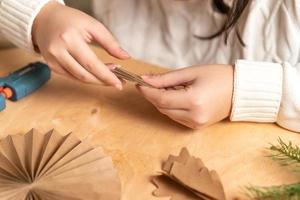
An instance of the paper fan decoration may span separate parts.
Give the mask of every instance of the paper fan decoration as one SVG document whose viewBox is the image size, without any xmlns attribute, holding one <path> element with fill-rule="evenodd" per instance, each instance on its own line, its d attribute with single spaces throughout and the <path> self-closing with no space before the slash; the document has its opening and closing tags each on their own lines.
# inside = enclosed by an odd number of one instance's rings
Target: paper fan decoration
<svg viewBox="0 0 300 200">
<path fill-rule="evenodd" d="M 179 156 L 170 155 L 167 161 L 163 164 L 162 171 L 163 171 L 162 175 L 154 177 L 153 182 L 157 188 L 153 194 L 156 196 L 167 196 L 171 197 L 171 200 L 225 200 L 225 195 L 223 187 L 218 175 L 214 170 L 210 171 L 205 167 L 201 159 L 191 156 L 186 148 L 183 148 L 181 151 Z"/>
<path fill-rule="evenodd" d="M 101 147 L 94 148 L 85 141 L 81 141 L 75 137 L 73 133 L 63 136 L 53 130 L 45 134 L 41 134 L 34 130 L 32 130 L 24 135 L 20 135 L 8 136 L 0 141 L 0 199 L 3 200 L 96 200 L 119 200 L 121 193 L 121 186 L 117 171 L 114 168 L 111 158 L 105 155 Z"/>
</svg>

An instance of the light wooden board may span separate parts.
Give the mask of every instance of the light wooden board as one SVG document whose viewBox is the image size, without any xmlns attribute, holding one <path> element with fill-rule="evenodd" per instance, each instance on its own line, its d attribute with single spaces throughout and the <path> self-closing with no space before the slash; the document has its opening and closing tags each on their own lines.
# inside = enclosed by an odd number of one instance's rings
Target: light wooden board
<svg viewBox="0 0 300 200">
<path fill-rule="evenodd" d="M 294 182 L 300 180 L 299 176 L 284 168 L 266 157 L 265 147 L 271 142 L 275 143 L 279 136 L 286 140 L 291 140 L 296 144 L 300 144 L 300 136 L 296 133 L 290 132 L 271 124 L 239 123 L 222 122 L 201 131 L 192 131 L 177 124 L 162 115 L 138 94 L 133 85 L 127 84 L 124 91 L 120 92 L 113 89 L 99 86 L 86 85 L 72 81 L 53 75 L 51 81 L 44 87 L 34 94 L 16 103 L 8 102 L 6 110 L 0 114 L 1 125 L 0 130 L 0 138 L 10 134 L 25 133 L 33 127 L 43 132 L 53 128 L 64 134 L 74 131 L 77 136 L 83 139 L 88 137 L 96 145 L 102 145 L 108 154 L 112 156 L 115 164 L 119 171 L 122 180 L 123 190 L 123 200 L 151 200 L 158 199 L 151 196 L 154 187 L 148 180 L 159 171 L 162 160 L 165 160 L 170 153 L 176 154 L 186 145 L 193 155 L 201 157 L 209 168 L 217 170 L 223 182 L 228 199 L 236 198 L 243 199 L 242 187 L 249 184 L 260 185 L 270 185 Z M 39 58 L 20 50 L 14 49 L 12 50 L 0 51 L 0 71 L 2 75 Z M 128 69 L 141 73 L 163 71 L 159 68 L 133 60 L 123 62 L 115 60 L 108 56 L 101 49 L 95 49 L 99 57 L 107 62 L 116 62 L 122 64 Z"/>
</svg>

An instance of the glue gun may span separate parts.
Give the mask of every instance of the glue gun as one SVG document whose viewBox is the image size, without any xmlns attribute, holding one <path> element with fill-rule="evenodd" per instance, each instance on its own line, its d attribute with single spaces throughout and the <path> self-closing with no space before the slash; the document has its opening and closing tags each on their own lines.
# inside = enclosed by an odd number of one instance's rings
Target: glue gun
<svg viewBox="0 0 300 200">
<path fill-rule="evenodd" d="M 49 67 L 47 65 L 40 62 L 35 62 L 37 63 L 32 63 L 14 72 L 7 76 L 0 79 L 0 111 L 4 110 L 6 106 L 5 99 L 8 99 L 12 101 L 17 101 L 29 95 L 45 84 L 50 78 L 51 74 Z"/>
</svg>

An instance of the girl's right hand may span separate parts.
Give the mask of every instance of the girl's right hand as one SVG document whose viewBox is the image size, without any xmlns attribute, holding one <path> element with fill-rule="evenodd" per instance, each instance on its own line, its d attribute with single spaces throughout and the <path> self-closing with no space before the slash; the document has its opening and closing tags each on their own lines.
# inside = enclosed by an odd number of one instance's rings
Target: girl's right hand
<svg viewBox="0 0 300 200">
<path fill-rule="evenodd" d="M 120 59 L 125 59 L 129 58 L 128 53 L 121 48 L 118 43 L 107 29 L 98 21 L 80 11 L 67 7 L 53 1 L 45 6 L 40 12 L 34 21 L 32 32 L 33 40 L 34 43 L 52 70 L 59 74 L 77 79 L 83 82 L 90 83 L 102 83 L 106 85 L 114 86 L 118 89 L 122 90 L 122 82 L 110 71 L 109 67 L 99 60 L 88 44 L 94 41 L 100 45 L 109 53 L 113 56 Z"/>
</svg>

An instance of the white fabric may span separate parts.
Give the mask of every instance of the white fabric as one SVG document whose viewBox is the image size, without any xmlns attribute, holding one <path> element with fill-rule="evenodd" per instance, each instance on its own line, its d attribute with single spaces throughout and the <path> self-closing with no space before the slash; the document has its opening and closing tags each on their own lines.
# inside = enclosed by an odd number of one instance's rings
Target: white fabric
<svg viewBox="0 0 300 200">
<path fill-rule="evenodd" d="M 32 26 L 35 18 L 44 5 L 46 5 L 50 0 L 0 0 L 0 30 L 1 34 L 12 42 L 16 45 L 33 51 L 34 49 L 32 41 Z M 57 0 L 58 2 L 63 3 L 63 0 Z"/>
<path fill-rule="evenodd" d="M 235 75 L 235 84 L 231 120 L 238 121 L 274 122 L 288 129 L 300 132 L 300 63 L 300 8 L 300 0 L 252 0 L 251 5 L 247 8 L 240 21 L 238 27 L 240 34 L 247 46 L 245 48 L 241 46 L 234 31 L 230 35 L 227 46 L 223 41 L 223 37 L 219 37 L 212 40 L 197 40 L 194 35 L 205 36 L 209 35 L 220 29 L 224 21 L 224 16 L 215 12 L 212 6 L 211 0 L 94 0 L 94 12 L 97 18 L 105 24 L 118 39 L 123 47 L 133 56 L 156 64 L 173 67 L 183 67 L 198 64 L 236 64 Z"/>
<path fill-rule="evenodd" d="M 242 121 L 265 122 L 276 122 L 281 101 L 282 93 L 282 66 L 279 64 L 259 62 L 255 62 L 243 60 L 238 60 L 235 64 L 234 90 L 233 95 L 233 105 L 231 115 L 231 121 Z"/>
</svg>

